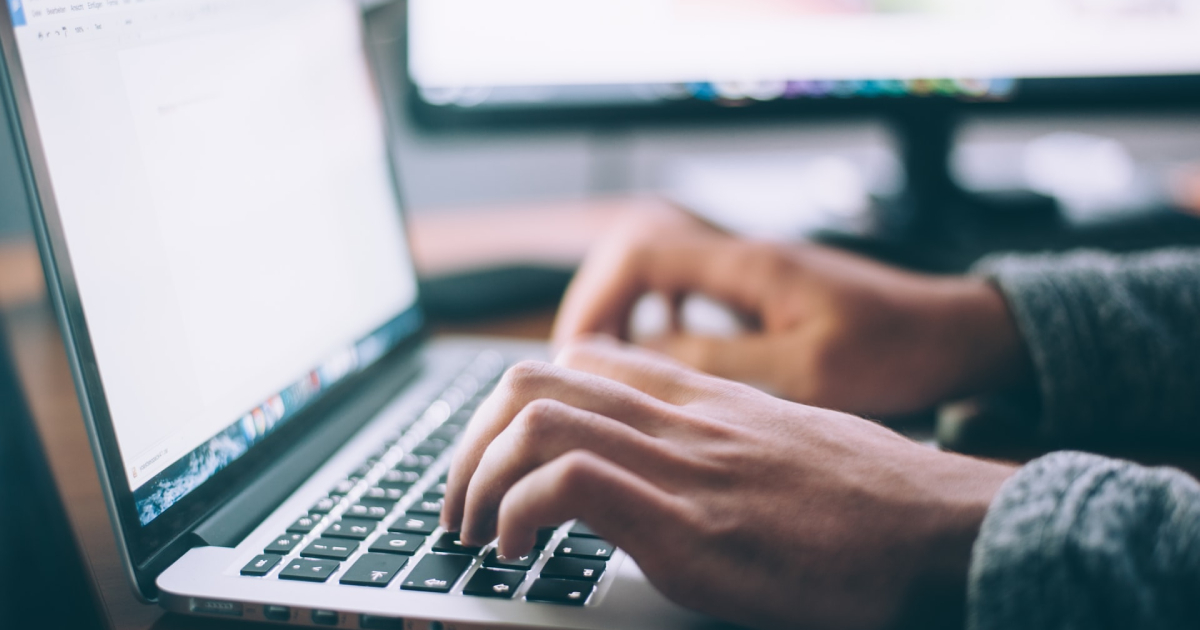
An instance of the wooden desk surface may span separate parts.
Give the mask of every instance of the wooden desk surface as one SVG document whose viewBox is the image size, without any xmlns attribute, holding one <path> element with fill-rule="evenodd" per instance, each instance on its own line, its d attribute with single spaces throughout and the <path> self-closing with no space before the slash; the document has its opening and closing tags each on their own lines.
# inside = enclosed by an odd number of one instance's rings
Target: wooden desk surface
<svg viewBox="0 0 1200 630">
<path fill-rule="evenodd" d="M 0 243 L 0 311 L 9 330 L 18 369 L 53 472 L 99 602 L 99 614 L 108 627 L 119 629 L 228 628 L 250 625 L 243 622 L 212 621 L 165 614 L 157 607 L 138 603 L 123 574 L 58 327 L 47 301 L 40 261 L 32 243 Z M 459 210 L 417 216 L 411 223 L 415 257 L 423 273 L 442 273 L 499 262 L 547 262 L 567 265 L 578 261 L 599 232 L 622 212 L 643 210 L 658 203 L 650 199 L 620 199 L 506 209 L 500 214 L 487 209 Z M 445 332 L 545 339 L 554 313 L 544 312 L 477 325 L 443 328 Z"/>
</svg>

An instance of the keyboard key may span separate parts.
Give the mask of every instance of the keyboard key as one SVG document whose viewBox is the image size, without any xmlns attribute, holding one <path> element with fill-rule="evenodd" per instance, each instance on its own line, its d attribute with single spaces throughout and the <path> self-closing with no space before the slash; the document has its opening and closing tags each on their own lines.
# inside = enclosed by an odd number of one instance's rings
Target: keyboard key
<svg viewBox="0 0 1200 630">
<path fill-rule="evenodd" d="M 339 482 L 331 489 L 330 494 L 345 495 L 349 493 L 357 484 L 357 480 L 351 479 L 347 479 Z"/>
<path fill-rule="evenodd" d="M 395 466 L 393 470 L 404 472 L 410 472 L 423 473 L 432 464 L 435 459 L 433 456 L 425 455 L 415 455 L 410 453 L 404 456 Z"/>
<path fill-rule="evenodd" d="M 405 557 L 393 555 L 368 553 L 359 558 L 346 572 L 340 579 L 341 584 L 361 586 L 381 587 L 386 587 L 409 560 Z"/>
<path fill-rule="evenodd" d="M 541 578 L 535 581 L 526 594 L 526 600 L 531 601 L 583 606 L 595 588 L 592 583 L 572 580 L 565 580 Z"/>
<path fill-rule="evenodd" d="M 445 424 L 430 434 L 429 439 L 435 439 L 444 441 L 448 443 L 452 442 L 463 431 L 463 427 L 459 425 Z"/>
<path fill-rule="evenodd" d="M 472 555 L 477 555 L 482 549 L 482 547 L 474 547 L 464 546 L 460 541 L 458 532 L 444 532 L 431 549 L 435 552 Z"/>
<path fill-rule="evenodd" d="M 558 529 L 555 527 L 544 527 L 537 531 L 534 549 L 539 550 L 545 549 Z"/>
<path fill-rule="evenodd" d="M 463 591 L 464 594 L 473 596 L 512 599 L 525 577 L 525 572 L 488 569 L 479 569 L 466 584 Z"/>
<path fill-rule="evenodd" d="M 599 559 L 606 560 L 611 558 L 614 548 L 608 542 L 599 539 L 567 537 L 560 542 L 556 550 L 556 555 L 589 559 Z"/>
<path fill-rule="evenodd" d="M 313 514 L 326 514 L 332 510 L 340 502 L 340 498 L 326 497 L 319 500 L 310 508 L 309 512 Z"/>
<path fill-rule="evenodd" d="M 377 521 L 365 519 L 345 518 L 331 524 L 324 532 L 322 536 L 358 540 L 363 540 L 376 530 Z"/>
<path fill-rule="evenodd" d="M 263 550 L 266 554 L 288 555 L 303 538 L 303 534 L 295 533 L 288 534 L 284 534 L 278 537 Z"/>
<path fill-rule="evenodd" d="M 575 523 L 568 531 L 568 536 L 587 538 L 601 538 L 587 525 L 581 521 L 576 521 Z"/>
<path fill-rule="evenodd" d="M 416 534 L 429 535 L 438 527 L 438 518 L 427 515 L 410 514 L 402 514 L 389 528 L 390 532 L 412 533 Z"/>
<path fill-rule="evenodd" d="M 559 578 L 593 582 L 599 580 L 606 567 L 606 562 L 598 560 L 588 560 L 564 557 L 553 557 L 548 560 L 541 570 L 540 576 L 544 578 Z"/>
<path fill-rule="evenodd" d="M 385 487 L 397 487 L 406 490 L 420 479 L 421 475 L 421 471 L 411 471 L 389 470 L 382 476 L 378 485 Z"/>
<path fill-rule="evenodd" d="M 339 568 L 340 563 L 336 561 L 300 558 L 290 561 L 279 574 L 279 579 L 317 582 L 324 582 Z"/>
<path fill-rule="evenodd" d="M 502 560 L 499 559 L 497 550 L 493 549 L 486 557 L 484 565 L 487 567 L 503 569 L 527 571 L 539 559 L 540 555 L 536 550 L 528 555 Z"/>
<path fill-rule="evenodd" d="M 259 577 L 264 576 L 272 570 L 280 561 L 283 558 L 279 555 L 267 554 L 257 556 L 253 559 L 241 569 L 241 575 Z"/>
<path fill-rule="evenodd" d="M 302 557 L 313 558 L 320 558 L 340 560 L 344 560 L 354 553 L 358 546 L 357 542 L 344 539 L 332 538 L 319 538 L 307 546 L 301 553 Z"/>
<path fill-rule="evenodd" d="M 418 456 L 426 456 L 437 457 L 449 447 L 450 443 L 445 440 L 434 438 L 428 438 L 414 448 L 412 454 Z"/>
<path fill-rule="evenodd" d="M 376 520 L 381 520 L 389 514 L 394 506 L 391 502 L 368 499 L 362 499 L 356 504 L 349 507 L 345 513 L 348 517 Z"/>
<path fill-rule="evenodd" d="M 435 484 L 428 489 L 425 494 L 427 496 L 444 497 L 447 487 L 446 482 L 442 481 Z"/>
<path fill-rule="evenodd" d="M 320 521 L 321 517 L 303 516 L 296 520 L 287 530 L 288 533 L 296 533 L 305 534 L 310 532 Z"/>
<path fill-rule="evenodd" d="M 401 588 L 405 590 L 412 590 L 445 593 L 452 589 L 455 583 L 472 563 L 472 559 L 468 556 L 458 555 L 441 555 L 429 554 L 422 558 L 402 583 Z"/>
<path fill-rule="evenodd" d="M 394 503 L 404 496 L 409 486 L 406 485 L 403 489 L 397 488 L 390 488 L 379 486 L 370 488 L 364 493 L 363 498 L 379 501 L 388 501 Z"/>
<path fill-rule="evenodd" d="M 444 505 L 444 498 L 439 496 L 426 494 L 418 501 L 408 508 L 408 512 L 412 513 L 425 514 L 436 516 L 440 515 Z"/>
<path fill-rule="evenodd" d="M 426 540 L 426 537 L 421 535 L 400 533 L 393 533 L 380 536 L 370 547 L 370 552 L 376 552 L 396 554 L 411 555 L 415 553 Z"/>
</svg>

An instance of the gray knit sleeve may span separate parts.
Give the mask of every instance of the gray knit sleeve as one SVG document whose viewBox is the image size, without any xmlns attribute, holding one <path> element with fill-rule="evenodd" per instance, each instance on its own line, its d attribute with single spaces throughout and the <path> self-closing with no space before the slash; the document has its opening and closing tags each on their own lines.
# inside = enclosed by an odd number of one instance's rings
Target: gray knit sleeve
<svg viewBox="0 0 1200 630">
<path fill-rule="evenodd" d="M 1135 255 L 1115 255 L 1089 251 L 1060 255 L 1008 255 L 986 258 L 973 271 L 989 277 L 1004 294 L 1033 361 L 1041 399 L 1040 436 L 1053 444 L 1079 444 L 1133 437 L 1160 442 L 1166 440 L 1200 443 L 1200 249 L 1170 249 Z"/>
<path fill-rule="evenodd" d="M 1005 483 L 990 507 L 973 549 L 968 588 L 968 630 L 1089 630 L 1098 628 L 1147 629 L 1200 628 L 1200 484 L 1179 470 L 1144 468 L 1130 463 L 1080 453 L 1060 452 L 1040 458 L 1022 468 Z"/>
</svg>

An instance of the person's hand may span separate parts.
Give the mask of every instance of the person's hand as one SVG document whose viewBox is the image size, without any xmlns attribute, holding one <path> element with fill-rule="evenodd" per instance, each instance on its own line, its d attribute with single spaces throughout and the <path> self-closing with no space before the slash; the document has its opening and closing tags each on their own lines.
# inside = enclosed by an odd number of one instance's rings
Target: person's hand
<svg viewBox="0 0 1200 630">
<path fill-rule="evenodd" d="M 458 448 L 449 477 L 442 523 L 469 545 L 483 545 L 499 535 L 499 553 L 513 558 L 530 552 L 537 528 L 581 518 L 597 533 L 631 554 L 650 581 L 669 599 L 717 617 L 764 628 L 880 628 L 929 610 L 961 614 L 970 549 L 991 499 L 1013 468 L 933 450 L 867 420 L 779 400 L 748 386 L 706 375 L 645 350 L 621 348 L 612 343 L 592 342 L 568 346 L 555 365 L 528 361 L 512 368 L 475 415 Z"/>
<path fill-rule="evenodd" d="M 749 383 L 794 401 L 866 415 L 890 415 L 921 411 L 947 399 L 983 393 L 1015 383 L 1029 370 L 1025 349 L 1001 294 L 984 279 L 935 277 L 901 271 L 852 254 L 813 244 L 793 246 L 737 239 L 705 225 L 679 212 L 628 221 L 595 247 L 568 290 L 555 325 L 554 340 L 559 346 L 581 335 L 603 333 L 629 340 L 628 322 L 635 303 L 646 293 L 661 293 L 673 304 L 690 294 L 702 294 L 729 305 L 752 323 L 751 332 L 732 338 L 694 336 L 677 327 L 664 337 L 647 341 L 650 346 L 711 374 Z"/>
</svg>

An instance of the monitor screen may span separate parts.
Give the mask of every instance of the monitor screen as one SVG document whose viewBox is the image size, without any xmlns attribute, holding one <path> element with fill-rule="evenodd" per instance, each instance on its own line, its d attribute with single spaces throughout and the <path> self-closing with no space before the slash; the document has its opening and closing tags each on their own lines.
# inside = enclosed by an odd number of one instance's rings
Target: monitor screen
<svg viewBox="0 0 1200 630">
<path fill-rule="evenodd" d="M 584 106 L 695 100 L 728 102 L 922 96 L 949 96 L 967 100 L 1010 100 L 1026 79 L 1200 75 L 1200 3 L 1195 0 L 566 0 L 409 0 L 409 74 L 422 102 L 436 106 L 481 109 L 520 106 Z"/>
<path fill-rule="evenodd" d="M 365 368 L 420 327 L 417 291 L 388 154 L 384 119 L 362 47 L 360 10 L 354 0 L 7 0 L 32 112 L 57 213 L 125 476 L 136 502 L 138 520 L 145 526 L 350 375 Z"/>
</svg>

